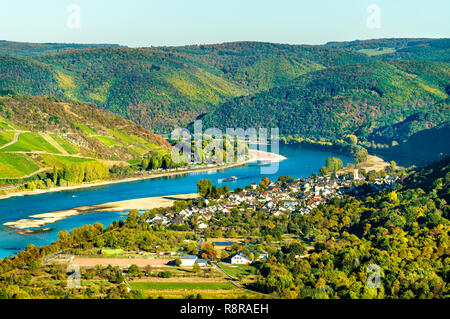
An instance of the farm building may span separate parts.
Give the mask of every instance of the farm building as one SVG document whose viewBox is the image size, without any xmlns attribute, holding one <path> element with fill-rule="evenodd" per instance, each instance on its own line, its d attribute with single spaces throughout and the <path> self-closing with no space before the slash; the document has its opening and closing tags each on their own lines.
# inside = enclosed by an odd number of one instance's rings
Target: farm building
<svg viewBox="0 0 450 319">
<path fill-rule="evenodd" d="M 190 255 L 180 256 L 181 264 L 181 266 L 193 266 L 196 261 L 197 261 L 198 257 Z"/>
<path fill-rule="evenodd" d="M 199 259 L 198 257 L 191 255 L 180 256 L 181 264 L 181 266 L 185 267 L 189 267 L 194 266 L 195 262 L 196 263 L 201 267 L 203 267 L 207 266 L 207 261 L 203 259 Z"/>
<path fill-rule="evenodd" d="M 246 256 L 241 253 L 238 253 L 231 257 L 231 264 L 249 264 L 253 261 L 248 257 Z"/>
</svg>

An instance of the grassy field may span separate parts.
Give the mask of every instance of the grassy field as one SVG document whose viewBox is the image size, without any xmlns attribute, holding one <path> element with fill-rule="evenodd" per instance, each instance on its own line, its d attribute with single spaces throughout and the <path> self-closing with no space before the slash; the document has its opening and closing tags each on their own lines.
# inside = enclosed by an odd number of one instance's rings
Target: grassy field
<svg viewBox="0 0 450 319">
<path fill-rule="evenodd" d="M 23 154 L 0 153 L 0 178 L 18 178 L 23 176 L 28 175 L 38 170 L 39 166 L 27 156 Z"/>
<path fill-rule="evenodd" d="M 179 290 L 183 289 L 190 290 L 229 290 L 237 288 L 229 282 L 175 282 L 162 282 L 156 281 L 152 282 L 150 281 L 148 282 L 142 282 L 130 283 L 130 285 L 133 289 L 144 290 Z"/>
<path fill-rule="evenodd" d="M 102 249 L 102 254 L 105 255 L 119 255 L 123 254 L 123 249 Z"/>
<path fill-rule="evenodd" d="M 110 147 L 119 143 L 112 138 L 107 136 L 96 136 L 96 138 L 102 142 L 104 144 Z"/>
<path fill-rule="evenodd" d="M 190 295 L 195 295 L 200 294 L 202 298 L 207 299 L 252 299 L 261 298 L 262 295 L 257 293 L 252 292 L 242 289 L 236 289 L 232 290 L 216 290 L 212 291 L 208 290 L 196 290 L 182 291 L 178 290 L 164 291 L 155 291 L 157 290 L 149 291 L 142 291 L 146 297 L 157 298 L 161 297 L 167 299 L 183 299 Z"/>
<path fill-rule="evenodd" d="M 218 263 L 219 267 L 232 277 L 236 277 L 239 275 L 248 276 L 254 274 L 255 274 L 256 269 L 254 266 L 248 265 L 234 265 L 223 263 Z"/>
<path fill-rule="evenodd" d="M 32 151 L 42 151 L 52 153 L 60 153 L 55 147 L 48 142 L 41 136 L 37 133 L 23 133 L 19 135 L 18 142 L 7 147 L 0 151 L 23 151 L 27 152 Z"/>
<path fill-rule="evenodd" d="M 66 164 L 81 163 L 87 162 L 94 161 L 94 159 L 81 158 L 77 157 L 62 156 L 46 154 L 41 154 L 41 156 L 44 160 L 47 165 L 56 167 L 61 168 Z"/>
<path fill-rule="evenodd" d="M 177 278 L 173 278 L 171 282 L 161 281 L 130 282 L 130 285 L 132 289 L 141 291 L 146 297 L 156 298 L 161 297 L 169 299 L 183 299 L 190 295 L 195 295 L 200 294 L 202 298 L 211 299 L 227 299 L 250 298 L 257 298 L 262 296 L 257 293 L 236 287 L 232 283 L 224 281 L 218 281 L 213 279 L 210 281 L 205 281 L 205 278 L 201 278 L 197 281 L 183 281 L 180 277 L 180 281 L 173 281 Z"/>
<path fill-rule="evenodd" d="M 79 153 L 79 151 L 67 141 L 61 137 L 57 134 L 50 134 L 50 135 L 68 154 L 75 154 Z"/>
<path fill-rule="evenodd" d="M 375 56 L 385 54 L 393 53 L 397 50 L 394 48 L 377 48 L 375 49 L 362 49 L 357 51 L 364 54 L 365 54 L 369 56 Z"/>
<path fill-rule="evenodd" d="M 4 145 L 12 141 L 14 137 L 14 132 L 8 132 L 0 131 L 0 146 Z"/>
<path fill-rule="evenodd" d="M 141 156 L 149 152 L 150 150 L 157 153 L 160 155 L 168 151 L 159 146 L 149 142 L 140 137 L 131 135 L 125 132 L 116 130 L 107 130 L 111 135 L 124 142 L 125 145 L 128 144 L 128 147 L 126 147 L 130 152 L 137 156 Z"/>
<path fill-rule="evenodd" d="M 86 125 L 82 124 L 74 123 L 75 126 L 84 132 L 89 135 L 97 135 L 97 130 L 91 128 Z"/>
</svg>

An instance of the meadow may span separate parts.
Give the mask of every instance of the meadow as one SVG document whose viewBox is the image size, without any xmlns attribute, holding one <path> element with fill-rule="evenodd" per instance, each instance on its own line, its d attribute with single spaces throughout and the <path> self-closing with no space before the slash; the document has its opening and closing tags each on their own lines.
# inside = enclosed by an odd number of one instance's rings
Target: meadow
<svg viewBox="0 0 450 319">
<path fill-rule="evenodd" d="M 5 153 L 0 153 L 0 178 L 17 178 L 25 176 L 30 174 L 38 170 L 39 166 L 27 156 L 23 154 Z"/>
</svg>

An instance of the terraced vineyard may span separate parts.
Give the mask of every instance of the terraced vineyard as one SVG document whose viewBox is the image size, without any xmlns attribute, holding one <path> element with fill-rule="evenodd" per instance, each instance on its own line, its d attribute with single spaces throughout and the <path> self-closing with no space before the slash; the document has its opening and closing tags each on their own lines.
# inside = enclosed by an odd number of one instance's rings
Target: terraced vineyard
<svg viewBox="0 0 450 319">
<path fill-rule="evenodd" d="M 75 103 L 68 103 L 51 98 L 43 97 L 16 96 L 0 96 L 0 180 L 15 180 L 27 178 L 43 172 L 75 165 L 83 165 L 88 162 L 95 163 L 106 163 L 110 165 L 128 165 L 127 161 L 132 162 L 139 161 L 144 156 L 161 156 L 168 153 L 169 144 L 162 138 L 129 121 L 123 119 L 116 115 L 87 104 Z"/>
</svg>

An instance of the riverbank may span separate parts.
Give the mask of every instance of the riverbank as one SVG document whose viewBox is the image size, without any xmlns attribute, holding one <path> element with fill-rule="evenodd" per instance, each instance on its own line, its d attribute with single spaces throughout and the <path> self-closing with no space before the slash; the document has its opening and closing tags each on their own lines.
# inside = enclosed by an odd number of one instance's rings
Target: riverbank
<svg viewBox="0 0 450 319">
<path fill-rule="evenodd" d="M 7 222 L 2 225 L 19 230 L 34 228 L 38 228 L 70 217 L 95 212 L 117 212 L 134 209 L 141 210 L 150 210 L 154 208 L 163 208 L 172 206 L 176 200 L 189 200 L 198 198 L 198 194 L 194 193 L 192 194 L 170 195 L 166 196 L 135 199 L 101 204 L 78 207 L 66 210 L 52 212 L 33 215 L 29 216 L 29 219 L 23 219 L 12 222 Z"/>
<path fill-rule="evenodd" d="M 366 161 L 362 163 L 358 164 L 358 169 L 362 169 L 367 172 L 372 171 L 372 170 L 377 172 L 380 171 L 384 170 L 391 164 L 386 162 L 381 158 L 377 156 L 373 155 L 368 155 L 368 157 Z M 354 172 L 355 167 L 352 164 L 350 167 L 346 167 L 343 169 L 338 171 L 337 174 L 344 174 L 352 172 Z"/>
<path fill-rule="evenodd" d="M 132 182 L 135 181 L 150 179 L 164 177 L 188 174 L 194 172 L 202 172 L 230 168 L 247 164 L 248 163 L 258 161 L 264 161 L 277 162 L 287 159 L 284 156 L 273 153 L 249 149 L 249 158 L 243 161 L 222 165 L 217 165 L 205 168 L 191 169 L 169 172 L 156 173 L 148 176 L 124 178 L 122 179 L 99 182 L 69 186 L 54 187 L 47 189 L 39 189 L 31 191 L 27 190 L 17 191 L 19 192 L 13 192 L 0 196 L 0 200 L 16 196 L 34 195 L 52 192 L 66 191 L 70 190 L 81 189 L 100 186 L 106 186 L 111 184 Z"/>
</svg>

